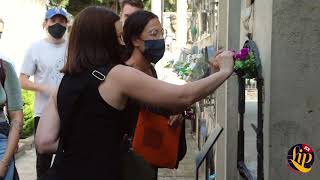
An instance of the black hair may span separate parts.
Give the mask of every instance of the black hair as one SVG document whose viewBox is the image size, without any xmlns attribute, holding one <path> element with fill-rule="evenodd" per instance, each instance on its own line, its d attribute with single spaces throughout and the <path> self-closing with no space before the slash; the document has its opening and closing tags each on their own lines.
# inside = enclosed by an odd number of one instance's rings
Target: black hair
<svg viewBox="0 0 320 180">
<path fill-rule="evenodd" d="M 155 18 L 159 18 L 154 13 L 147 11 L 137 11 L 129 16 L 125 22 L 123 30 L 123 38 L 126 48 L 126 52 L 124 52 L 124 55 L 123 60 L 126 61 L 131 55 L 134 49 L 133 40 L 139 38 L 143 31 L 145 27 L 149 22 L 151 20 Z"/>
</svg>

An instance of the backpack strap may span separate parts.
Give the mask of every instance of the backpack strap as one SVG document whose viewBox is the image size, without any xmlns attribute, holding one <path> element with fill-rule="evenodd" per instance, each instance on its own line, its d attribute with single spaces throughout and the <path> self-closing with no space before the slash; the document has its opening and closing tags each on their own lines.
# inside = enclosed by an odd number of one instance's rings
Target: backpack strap
<svg viewBox="0 0 320 180">
<path fill-rule="evenodd" d="M 3 61 L 4 60 L 0 58 L 0 78 L 1 84 L 4 90 L 6 75 L 6 71 L 5 66 Z M 0 111 L 4 111 L 4 107 L 6 106 L 7 100 L 6 101 L 4 104 L 0 105 Z M 10 117 L 8 116 L 8 112 L 4 112 L 7 116 L 7 117 L 9 120 L 10 122 Z"/>
<path fill-rule="evenodd" d="M 5 78 L 6 80 L 6 74 L 4 64 L 2 59 L 0 57 L 0 67 L 1 65 L 0 70 L 0 78 L 1 84 L 4 88 Z"/>
<path fill-rule="evenodd" d="M 92 70 L 91 71 L 91 76 L 90 76 L 93 81 L 98 86 L 105 80 L 109 72 L 112 68 L 112 67 L 109 68 L 105 66 L 100 66 Z"/>
<path fill-rule="evenodd" d="M 77 102 L 80 96 L 85 90 L 87 86 L 91 86 L 88 84 L 93 83 L 97 85 L 101 84 L 105 79 L 107 75 L 111 68 L 108 68 L 104 66 L 102 67 L 103 66 L 99 67 L 98 67 L 93 70 L 89 71 L 89 73 L 84 74 L 83 78 L 79 78 L 76 86 L 73 86 L 74 90 L 73 91 L 72 97 L 73 96 L 71 99 L 73 101 L 68 105 L 73 106 Z M 62 141 L 63 136 L 63 132 L 64 126 L 62 121 L 60 124 L 60 131 L 59 133 L 60 139 L 58 147 L 57 153 L 63 151 L 63 139 Z M 67 113 L 69 114 L 60 114 L 59 112 L 60 119 L 67 118 L 70 116 L 71 112 Z M 59 88 L 65 84 L 61 83 L 59 87 Z M 64 76 L 64 78 L 69 78 L 65 76 Z M 58 97 L 59 95 L 59 90 L 58 92 Z M 59 97 L 58 100 L 59 102 Z"/>
</svg>

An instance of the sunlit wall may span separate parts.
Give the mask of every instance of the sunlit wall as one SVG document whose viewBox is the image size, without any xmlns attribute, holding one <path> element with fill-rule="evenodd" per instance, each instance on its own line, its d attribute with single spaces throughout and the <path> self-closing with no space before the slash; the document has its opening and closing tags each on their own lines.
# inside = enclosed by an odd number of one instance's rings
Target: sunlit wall
<svg viewBox="0 0 320 180">
<path fill-rule="evenodd" d="M 45 0 L 0 0 L 0 16 L 4 21 L 4 31 L 1 39 L 0 40 L 0 52 L 10 58 L 14 64 L 16 68 L 17 72 L 19 72 L 23 59 L 26 50 L 30 45 L 33 42 L 45 36 L 45 32 L 42 28 L 42 22 L 43 22 L 46 9 L 45 6 Z"/>
</svg>

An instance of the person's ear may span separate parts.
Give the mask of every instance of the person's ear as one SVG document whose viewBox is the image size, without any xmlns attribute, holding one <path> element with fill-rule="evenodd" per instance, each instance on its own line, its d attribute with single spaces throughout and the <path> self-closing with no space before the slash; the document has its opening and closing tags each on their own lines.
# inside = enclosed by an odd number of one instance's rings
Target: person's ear
<svg viewBox="0 0 320 180">
<path fill-rule="evenodd" d="M 145 42 L 141 39 L 136 37 L 134 38 L 132 38 L 132 42 L 134 46 L 135 47 L 139 47 Z"/>
<path fill-rule="evenodd" d="M 46 29 L 47 20 L 44 20 L 42 24 L 43 29 Z"/>
</svg>

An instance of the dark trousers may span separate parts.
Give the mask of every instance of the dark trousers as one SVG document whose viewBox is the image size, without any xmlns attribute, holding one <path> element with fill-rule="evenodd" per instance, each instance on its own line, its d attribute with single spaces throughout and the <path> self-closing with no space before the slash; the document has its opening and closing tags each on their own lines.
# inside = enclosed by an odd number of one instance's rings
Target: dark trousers
<svg viewBox="0 0 320 180">
<path fill-rule="evenodd" d="M 37 159 L 36 164 L 37 178 L 38 178 L 44 175 L 47 171 L 50 168 L 53 156 L 52 154 L 39 154 L 37 151 L 36 153 Z M 34 119 L 35 121 L 34 120 L 35 133 L 37 129 L 40 117 L 35 117 Z"/>
<path fill-rule="evenodd" d="M 154 177 L 154 179 L 152 180 L 158 180 L 158 168 L 156 167 L 154 167 L 155 172 Z"/>
</svg>

